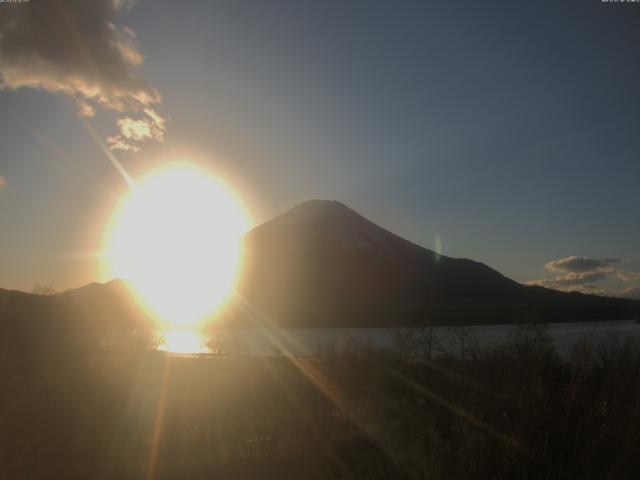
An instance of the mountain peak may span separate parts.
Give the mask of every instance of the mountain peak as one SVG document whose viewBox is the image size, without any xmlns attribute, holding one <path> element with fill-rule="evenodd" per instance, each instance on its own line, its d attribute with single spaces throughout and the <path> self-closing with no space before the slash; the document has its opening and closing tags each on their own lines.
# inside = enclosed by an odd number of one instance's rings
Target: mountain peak
<svg viewBox="0 0 640 480">
<path fill-rule="evenodd" d="M 304 201 L 277 217 L 251 231 L 248 235 L 250 243 L 258 243 L 273 242 L 289 249 L 300 249 L 319 248 L 323 250 L 335 248 L 367 254 L 393 255 L 397 252 L 408 247 L 412 250 L 423 249 L 377 225 L 339 201 L 314 199 Z"/>
<path fill-rule="evenodd" d="M 292 208 L 291 210 L 300 209 L 319 209 L 330 210 L 335 209 L 352 210 L 344 204 L 339 201 L 335 200 L 315 199 L 309 199 L 301 202 Z"/>
<path fill-rule="evenodd" d="M 351 216 L 360 216 L 359 214 L 339 201 L 335 200 L 309 199 L 301 202 L 283 214 L 282 216 L 298 216 L 312 218 L 324 217 Z"/>
<path fill-rule="evenodd" d="M 366 219 L 339 201 L 333 200 L 310 199 L 302 202 L 270 221 L 255 228 L 249 235 L 259 234 L 264 235 L 269 231 L 285 229 L 289 234 L 321 230 L 339 224 L 351 223 L 360 221 L 367 221 Z"/>
</svg>

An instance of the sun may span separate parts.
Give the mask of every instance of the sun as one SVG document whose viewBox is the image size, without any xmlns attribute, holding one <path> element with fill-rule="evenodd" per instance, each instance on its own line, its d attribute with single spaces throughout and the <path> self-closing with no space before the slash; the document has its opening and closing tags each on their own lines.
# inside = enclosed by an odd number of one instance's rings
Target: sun
<svg viewBox="0 0 640 480">
<path fill-rule="evenodd" d="M 236 282 L 242 257 L 241 240 L 249 225 L 248 215 L 238 197 L 227 184 L 197 165 L 184 162 L 175 162 L 151 171 L 142 177 L 121 200 L 113 215 L 105 235 L 107 266 L 111 275 L 128 281 L 142 304 L 155 317 L 159 328 L 195 328 L 212 315 L 226 302 Z"/>
</svg>

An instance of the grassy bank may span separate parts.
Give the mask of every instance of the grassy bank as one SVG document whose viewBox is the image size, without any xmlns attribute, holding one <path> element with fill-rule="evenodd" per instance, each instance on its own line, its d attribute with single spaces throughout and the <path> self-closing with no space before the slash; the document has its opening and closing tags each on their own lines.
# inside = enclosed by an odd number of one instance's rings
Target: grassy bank
<svg viewBox="0 0 640 480">
<path fill-rule="evenodd" d="M 0 478 L 198 479 L 203 478 L 505 478 L 634 478 L 640 466 L 640 354 L 613 341 L 578 345 L 569 359 L 559 359 L 545 327 L 530 325 L 515 329 L 508 344 L 495 348 L 461 350 L 454 355 L 435 352 L 427 331 L 397 337 L 394 348 L 382 350 L 353 342 L 340 351 L 320 352 L 313 358 L 258 357 L 254 356 L 177 357 L 145 349 L 99 349 L 81 337 L 65 336 L 36 350 L 4 337 L 0 367 Z"/>
</svg>

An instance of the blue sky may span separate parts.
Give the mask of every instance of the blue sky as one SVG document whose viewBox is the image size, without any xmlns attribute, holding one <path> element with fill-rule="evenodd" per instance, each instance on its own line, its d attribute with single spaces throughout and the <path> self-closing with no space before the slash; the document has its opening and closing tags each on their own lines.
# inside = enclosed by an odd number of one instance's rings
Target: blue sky
<svg viewBox="0 0 640 480">
<path fill-rule="evenodd" d="M 572 256 L 619 260 L 617 269 L 640 271 L 639 164 L 640 70 L 640 6 L 602 3 L 596 0 L 558 2 L 296 1 L 142 1 L 117 17 L 117 25 L 130 27 L 144 62 L 135 70 L 163 96 L 153 107 L 167 119 L 163 142 L 145 141 L 140 152 L 114 152 L 134 178 L 152 166 L 174 158 L 194 158 L 227 179 L 244 198 L 258 224 L 308 198 L 338 199 L 382 226 L 430 249 L 442 244 L 446 255 L 479 259 L 520 282 L 554 276 L 545 263 Z M 76 103 L 68 95 L 27 87 L 0 89 L 0 174 L 7 184 L 0 188 L 0 287 L 29 290 L 37 281 L 68 289 L 99 278 L 94 253 L 107 215 L 126 186 L 83 126 Z M 117 111 L 96 105 L 96 116 L 85 120 L 103 139 L 114 133 Z M 622 288 L 612 275 L 601 288 Z"/>
</svg>

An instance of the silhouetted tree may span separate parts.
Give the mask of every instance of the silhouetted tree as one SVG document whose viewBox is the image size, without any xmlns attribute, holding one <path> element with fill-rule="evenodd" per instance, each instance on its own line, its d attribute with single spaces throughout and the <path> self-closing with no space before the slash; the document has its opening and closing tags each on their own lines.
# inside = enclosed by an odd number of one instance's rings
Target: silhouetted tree
<svg viewBox="0 0 640 480">
<path fill-rule="evenodd" d="M 464 360 L 466 349 L 468 347 L 469 339 L 473 332 L 472 328 L 468 326 L 453 326 L 447 328 L 447 332 L 453 344 L 455 345 L 458 352 L 461 360 Z"/>
</svg>

